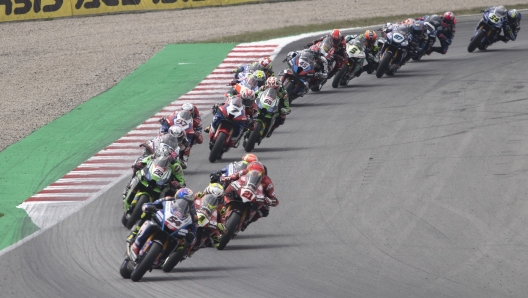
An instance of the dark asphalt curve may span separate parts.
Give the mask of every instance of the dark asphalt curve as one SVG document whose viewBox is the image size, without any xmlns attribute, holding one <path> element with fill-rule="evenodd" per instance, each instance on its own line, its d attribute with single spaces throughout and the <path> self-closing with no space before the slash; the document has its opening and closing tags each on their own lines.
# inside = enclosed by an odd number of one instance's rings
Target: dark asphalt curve
<svg viewBox="0 0 528 298">
<path fill-rule="evenodd" d="M 528 290 L 528 209 L 527 202 L 528 158 L 528 88 L 527 35 L 521 30 L 518 42 L 493 44 L 487 52 L 468 53 L 466 49 L 478 17 L 459 18 L 457 35 L 447 55 L 432 54 L 419 62 L 409 62 L 395 76 L 378 79 L 373 75 L 364 74 L 344 88 L 332 89 L 329 83 L 320 93 L 310 93 L 294 102 L 292 114 L 271 139 L 265 139 L 255 152 L 267 166 L 281 201 L 268 217 L 252 225 L 222 251 L 204 249 L 168 273 L 155 270 L 136 283 L 121 278 L 118 271 L 124 256 L 124 239 L 128 233 L 120 224 L 122 209 L 120 198 L 125 180 L 77 213 L 14 250 L 0 256 L 0 297 L 403 297 L 526 297 Z M 226 153 L 221 163 L 209 164 L 207 144 L 194 147 L 187 176 L 189 186 L 196 191 L 207 186 L 209 173 L 244 155 L 241 147 Z M 280 62 L 289 50 L 303 47 L 305 40 L 285 48 L 275 61 L 274 68 L 278 73 L 284 66 Z"/>
</svg>

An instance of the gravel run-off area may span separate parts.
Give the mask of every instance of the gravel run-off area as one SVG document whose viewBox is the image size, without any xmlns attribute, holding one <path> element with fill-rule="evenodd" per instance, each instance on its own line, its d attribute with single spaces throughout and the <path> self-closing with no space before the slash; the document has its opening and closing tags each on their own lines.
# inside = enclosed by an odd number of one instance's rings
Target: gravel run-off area
<svg viewBox="0 0 528 298">
<path fill-rule="evenodd" d="M 169 43 L 182 43 L 267 29 L 280 28 L 285 26 L 314 24 L 349 19 L 455 10 L 502 4 L 506 6 L 525 2 L 527 0 L 504 0 L 500 3 L 486 0 L 451 0 L 437 1 L 399 0 L 310 0 L 195 9 L 57 19 L 50 21 L 33 21 L 0 23 L 1 44 L 0 49 L 0 131 L 0 151 L 28 135 L 33 131 L 68 112 L 80 104 L 109 89 Z"/>
</svg>

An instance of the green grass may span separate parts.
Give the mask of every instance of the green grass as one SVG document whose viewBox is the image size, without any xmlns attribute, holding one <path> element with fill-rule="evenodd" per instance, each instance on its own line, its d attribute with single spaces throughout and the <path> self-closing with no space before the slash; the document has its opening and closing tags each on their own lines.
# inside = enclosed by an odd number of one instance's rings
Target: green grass
<svg viewBox="0 0 528 298">
<path fill-rule="evenodd" d="M 409 15 L 394 15 L 383 17 L 376 17 L 336 21 L 327 23 L 302 26 L 289 26 L 281 28 L 252 32 L 248 32 L 236 35 L 222 37 L 198 41 L 195 43 L 232 43 L 249 42 L 265 40 L 301 34 L 303 33 L 329 30 L 339 28 L 364 27 L 389 22 L 402 21 L 410 17 L 414 18 L 429 14 L 435 14 L 430 12 L 426 12 Z M 478 14 L 483 9 L 488 7 L 481 6 L 476 8 L 453 11 L 456 15 Z M 506 7 L 509 9 L 523 9 L 528 8 L 528 4 L 519 4 L 517 5 L 510 5 Z M 436 12 L 436 14 L 442 14 L 445 12 Z"/>
</svg>

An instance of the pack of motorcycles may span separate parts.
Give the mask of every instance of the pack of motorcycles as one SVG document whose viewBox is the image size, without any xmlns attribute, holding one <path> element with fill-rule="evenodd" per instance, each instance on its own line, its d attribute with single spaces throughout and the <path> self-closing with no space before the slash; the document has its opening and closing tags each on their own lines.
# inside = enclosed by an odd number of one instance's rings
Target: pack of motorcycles
<svg viewBox="0 0 528 298">
<path fill-rule="evenodd" d="M 224 188 L 230 183 L 235 183 L 234 187 L 237 191 L 234 196 L 226 196 L 221 203 L 214 195 L 206 195 L 193 201 L 199 218 L 196 228 L 196 240 L 189 244 L 186 237 L 193 224 L 189 214 L 177 211 L 187 208 L 184 200 L 168 200 L 163 202 L 163 207 L 143 226 L 149 226 L 151 233 L 137 254 L 132 253 L 128 242 L 125 258 L 119 270 L 123 278 L 130 278 L 134 281 L 140 280 L 146 272 L 160 267 L 165 273 L 170 271 L 179 263 L 192 255 L 199 249 L 212 246 L 212 237 L 217 231 L 219 222 L 225 223 L 225 231 L 217 248 L 221 250 L 241 231 L 242 224 L 251 220 L 260 206 L 266 203 L 262 187 L 250 187 L 249 179 L 243 176 L 237 181 L 225 183 Z M 324 55 L 329 63 L 329 73 L 334 73 L 332 87 L 345 86 L 354 78 L 365 62 L 373 64 L 368 73 L 376 72 L 378 79 L 385 75 L 394 75 L 407 60 L 421 60 L 436 42 L 438 31 L 442 25 L 434 16 L 426 16 L 423 21 L 404 26 L 397 25 L 380 27 L 381 35 L 376 44 L 380 49 L 374 56 L 363 43 L 353 39 L 346 45 L 346 62 L 341 69 L 333 69 L 336 64 L 336 57 L 332 49 L 329 37 L 322 40 L 319 45 L 320 53 L 315 53 L 307 49 L 288 53 L 283 62 L 288 63 L 288 68 L 280 72 L 280 80 L 291 101 L 303 96 L 309 91 L 318 92 L 329 78 L 321 78 L 322 65 L 318 64 L 316 55 Z M 141 208 L 143 204 L 165 197 L 168 190 L 165 186 L 170 179 L 170 168 L 160 164 L 160 159 L 153 158 L 144 168 L 136 172 L 130 183 L 130 188 L 123 201 L 125 211 L 121 222 L 125 227 L 134 229 L 143 212 Z M 243 135 L 252 133 L 250 146 L 244 146 L 247 152 L 253 150 L 256 141 L 259 145 L 279 113 L 277 93 L 267 89 L 255 98 L 261 117 L 256 117 L 257 129 L 244 132 Z M 507 17 L 492 10 L 484 13 L 470 41 L 467 51 L 472 52 L 476 49 L 484 50 L 497 41 Z M 218 158 L 233 145 L 228 143 L 230 136 L 226 135 L 221 141 L 224 146 Z M 227 121 L 235 121 L 237 116 L 229 114 L 228 108 L 224 110 Z M 187 118 L 186 129 L 191 136 L 194 132 L 189 125 L 193 121 Z M 220 215 L 217 209 L 220 203 L 225 206 Z M 219 182 L 218 177 L 211 176 L 211 182 Z M 411 34 L 411 26 L 415 31 L 419 29 L 420 34 Z M 236 172 L 231 165 L 231 171 Z M 228 133 L 233 130 L 225 129 Z"/>
</svg>

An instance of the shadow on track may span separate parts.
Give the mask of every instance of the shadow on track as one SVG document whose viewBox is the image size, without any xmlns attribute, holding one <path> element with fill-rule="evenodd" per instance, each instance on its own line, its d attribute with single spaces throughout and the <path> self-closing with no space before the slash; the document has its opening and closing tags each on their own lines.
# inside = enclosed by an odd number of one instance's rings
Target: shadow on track
<svg viewBox="0 0 528 298">
<path fill-rule="evenodd" d="M 246 267 L 238 266 L 236 267 L 176 267 L 169 273 L 178 273 L 199 272 L 203 272 L 222 271 L 227 271 L 238 270 L 247 269 L 251 269 L 254 267 Z"/>
<path fill-rule="evenodd" d="M 294 235 L 290 234 L 244 234 L 242 235 L 237 235 L 236 239 L 249 239 L 266 238 L 285 237 L 291 237 Z"/>
<path fill-rule="evenodd" d="M 314 148 L 300 147 L 279 147 L 275 148 L 255 148 L 252 152 L 256 153 L 263 152 L 273 152 L 292 151 L 300 151 L 305 150 L 312 149 Z"/>
<path fill-rule="evenodd" d="M 234 251 L 235 250 L 249 250 L 268 249 L 283 248 L 290 247 L 299 246 L 302 244 L 273 244 L 253 245 L 246 245 L 242 244 L 238 245 L 234 244 L 234 245 L 229 244 L 224 250 Z"/>
</svg>

